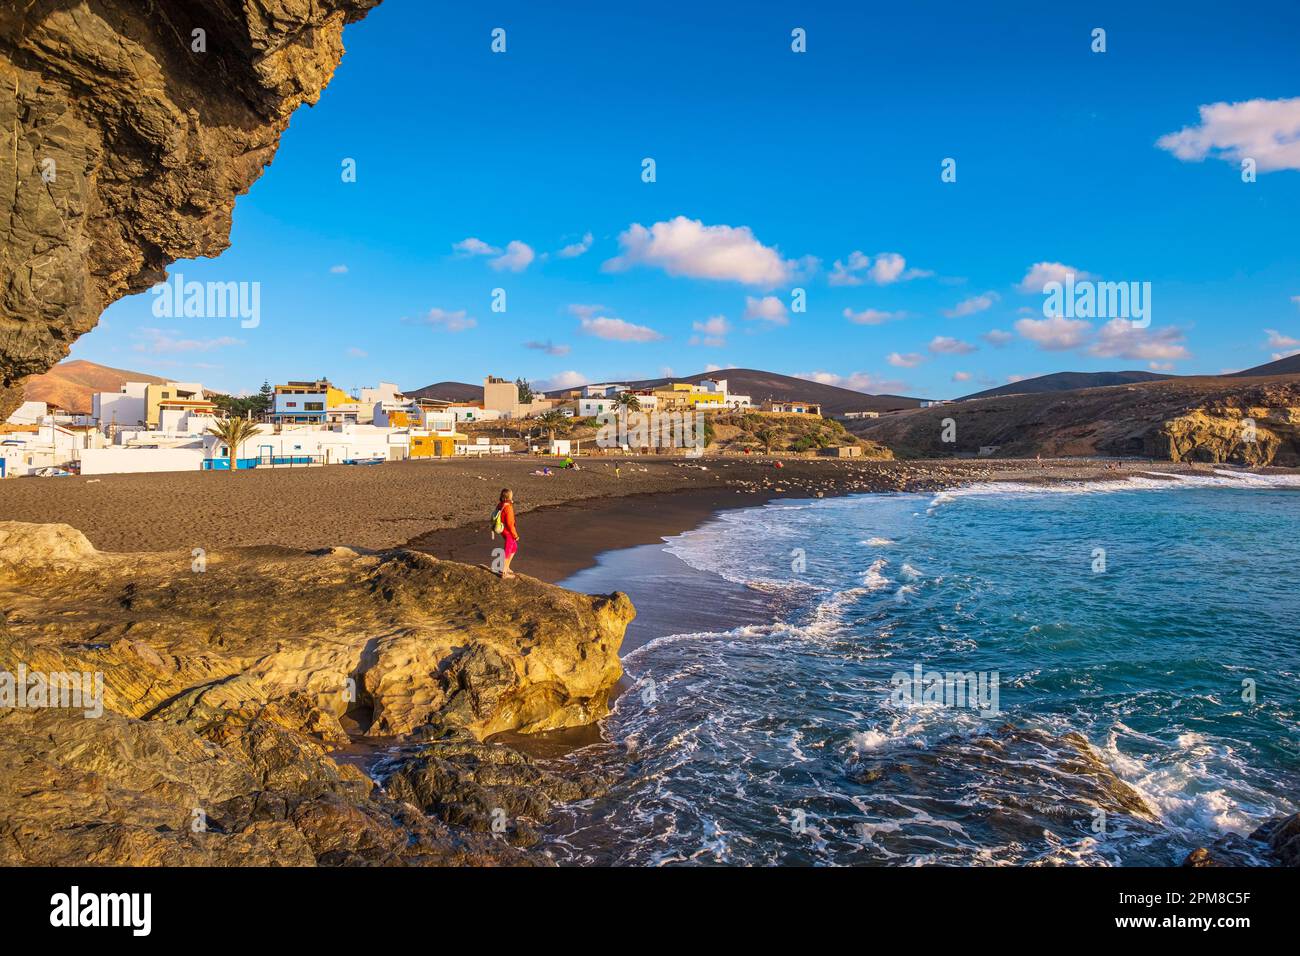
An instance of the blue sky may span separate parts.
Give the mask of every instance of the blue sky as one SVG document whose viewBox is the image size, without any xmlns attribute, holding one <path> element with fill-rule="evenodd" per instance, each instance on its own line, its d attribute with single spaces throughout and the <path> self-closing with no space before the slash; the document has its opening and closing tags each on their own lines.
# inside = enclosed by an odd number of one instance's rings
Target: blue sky
<svg viewBox="0 0 1300 956">
<path fill-rule="evenodd" d="M 347 54 L 318 105 L 295 114 L 273 163 L 235 208 L 231 248 L 216 259 L 176 263 L 186 280 L 260 282 L 260 324 L 251 329 L 225 318 L 157 318 L 149 292 L 115 303 L 71 356 L 241 392 L 270 381 L 326 375 L 345 389 L 388 379 L 410 389 L 443 379 L 478 381 L 486 373 L 556 383 L 694 373 L 710 367 L 751 366 L 872 390 L 945 398 L 1047 371 L 1136 368 L 1205 374 L 1250 367 L 1300 346 L 1300 71 L 1296 57 L 1300 4 L 1179 3 L 1177 14 L 1120 2 L 1064 12 L 1047 3 L 850 5 L 839 3 L 478 3 L 471 8 L 387 0 L 344 34 Z M 1102 280 L 1152 283 L 1150 328 L 1045 317 L 1040 283 L 1067 268 Z M 1257 180 L 1243 183 L 1240 156 L 1256 159 Z M 793 288 L 805 290 L 806 312 L 789 312 Z M 793 28 L 806 30 L 807 53 L 791 51 Z M 506 29 L 506 53 L 489 48 L 496 27 Z M 956 182 L 941 181 L 943 159 L 956 160 Z M 494 288 L 506 290 L 506 312 L 492 311 Z M 1096 27 L 1105 29 L 1106 52 L 1091 52 Z M 656 182 L 642 182 L 644 158 L 654 158 Z M 356 160 L 356 182 L 343 182 L 342 162 Z"/>
</svg>

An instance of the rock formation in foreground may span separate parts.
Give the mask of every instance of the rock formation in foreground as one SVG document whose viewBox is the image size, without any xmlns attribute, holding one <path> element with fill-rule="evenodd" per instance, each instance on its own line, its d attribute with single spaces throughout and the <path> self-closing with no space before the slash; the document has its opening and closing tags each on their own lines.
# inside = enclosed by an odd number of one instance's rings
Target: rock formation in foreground
<svg viewBox="0 0 1300 956">
<path fill-rule="evenodd" d="M 500 730 L 534 731 L 586 724 L 606 715 L 608 694 L 622 674 L 617 651 L 634 610 L 625 594 L 589 597 L 523 577 L 503 582 L 490 572 L 404 550 L 365 555 L 342 549 L 313 553 L 267 547 L 202 553 L 109 554 L 96 551 L 78 531 L 66 526 L 0 522 L 0 672 L 12 675 L 103 674 L 103 715 L 87 718 L 84 707 L 0 707 L 0 864 L 524 863 L 514 844 L 527 844 L 529 824 L 551 801 L 594 792 L 590 782 L 555 780 L 515 753 L 479 742 Z M 366 734 L 398 737 L 407 747 L 390 761 L 391 795 L 335 751 L 350 744 L 344 722 Z M 489 818 L 498 810 L 507 824 L 493 837 Z"/>
<path fill-rule="evenodd" d="M 0 5 L 0 125 L 6 146 L 0 169 L 0 194 L 12 203 L 0 224 L 0 421 L 21 401 L 21 380 L 48 369 L 65 356 L 74 340 L 92 328 L 107 304 L 160 282 L 167 265 L 180 258 L 213 256 L 227 248 L 234 198 L 247 190 L 270 162 L 292 112 L 304 103 L 315 103 L 343 55 L 342 27 L 364 16 L 379 0 L 28 0 Z"/>
</svg>

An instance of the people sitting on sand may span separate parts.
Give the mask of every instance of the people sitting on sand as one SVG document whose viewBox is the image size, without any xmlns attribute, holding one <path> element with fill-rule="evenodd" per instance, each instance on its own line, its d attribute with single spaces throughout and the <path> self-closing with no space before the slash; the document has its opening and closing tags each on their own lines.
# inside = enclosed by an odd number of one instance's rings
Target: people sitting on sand
<svg viewBox="0 0 1300 956">
<path fill-rule="evenodd" d="M 492 519 L 492 534 L 502 534 L 504 541 L 504 559 L 499 573 L 502 578 L 510 578 L 516 576 L 511 569 L 512 560 L 518 550 L 519 534 L 516 528 L 512 489 L 502 489 L 497 507 L 494 511 Z"/>
</svg>

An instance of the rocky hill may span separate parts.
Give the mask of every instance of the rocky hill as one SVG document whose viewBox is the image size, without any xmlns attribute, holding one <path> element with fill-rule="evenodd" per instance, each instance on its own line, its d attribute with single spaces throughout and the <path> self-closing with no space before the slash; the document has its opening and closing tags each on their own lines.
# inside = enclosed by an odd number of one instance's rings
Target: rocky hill
<svg viewBox="0 0 1300 956">
<path fill-rule="evenodd" d="M 1258 377 L 1289 374 L 1300 374 L 1300 354 L 1283 357 L 1275 361 L 1231 374 L 1226 377 Z"/>
<path fill-rule="evenodd" d="M 747 449 L 754 453 L 816 452 L 823 450 L 856 445 L 862 449 L 861 458 L 886 459 L 894 457 L 888 449 L 874 442 L 862 440 L 848 431 L 837 421 L 810 415 L 749 413 L 707 415 L 706 432 L 710 440 L 707 452 L 740 452 Z"/>
<path fill-rule="evenodd" d="M 407 397 L 416 399 L 423 398 L 454 402 L 480 402 L 483 398 L 483 386 L 453 381 L 445 381 L 428 385 L 418 389 L 404 392 Z"/>
<path fill-rule="evenodd" d="M 116 392 L 127 381 L 158 383 L 166 380 L 157 376 L 110 367 L 83 360 L 73 360 L 60 363 L 48 371 L 25 380 L 24 400 L 45 402 L 71 412 L 90 414 L 93 404 L 92 394 L 99 392 Z"/>
<path fill-rule="evenodd" d="M 976 399 L 895 414 L 850 425 L 855 434 L 882 443 L 902 457 L 974 455 L 983 447 L 995 447 L 999 456 L 1079 456 L 1102 455 L 1137 456 L 1176 461 L 1227 462 L 1255 465 L 1300 466 L 1300 375 L 1265 378 L 1190 377 L 1070 391 Z M 950 419 L 955 442 L 943 441 Z"/>
<path fill-rule="evenodd" d="M 1131 370 L 1115 372 L 1060 372 L 1023 380 L 964 396 L 961 400 L 991 397 L 1012 394 L 1028 394 L 1058 391 L 1066 391 L 1167 379 L 1175 376 L 1144 371 Z"/>
</svg>

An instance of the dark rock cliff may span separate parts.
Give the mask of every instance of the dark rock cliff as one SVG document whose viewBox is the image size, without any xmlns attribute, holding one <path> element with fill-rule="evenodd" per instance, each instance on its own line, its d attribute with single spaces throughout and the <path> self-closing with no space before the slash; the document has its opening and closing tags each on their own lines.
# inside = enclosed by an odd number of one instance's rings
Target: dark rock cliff
<svg viewBox="0 0 1300 956">
<path fill-rule="evenodd" d="M 0 125 L 4 139 L 0 192 L 12 205 L 0 222 L 0 421 L 19 403 L 23 378 L 45 371 L 67 355 L 73 340 L 93 328 L 107 304 L 159 282 L 175 259 L 216 255 L 227 247 L 234 199 L 248 189 L 270 161 L 292 113 L 302 104 L 316 102 L 341 59 L 343 26 L 364 16 L 379 0 L 31 0 L 0 5 Z"/>
</svg>

